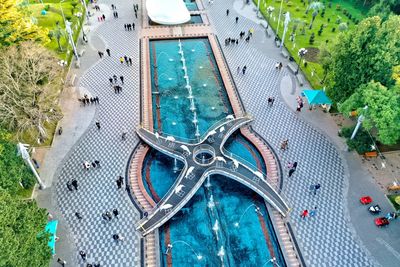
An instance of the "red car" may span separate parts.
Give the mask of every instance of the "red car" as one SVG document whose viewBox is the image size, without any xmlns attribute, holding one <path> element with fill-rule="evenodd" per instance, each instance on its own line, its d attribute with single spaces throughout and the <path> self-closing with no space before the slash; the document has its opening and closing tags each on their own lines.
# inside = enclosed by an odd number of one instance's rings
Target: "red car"
<svg viewBox="0 0 400 267">
<path fill-rule="evenodd" d="M 376 226 L 381 227 L 389 225 L 389 220 L 386 218 L 384 217 L 380 217 L 375 219 L 375 224 Z"/>
<path fill-rule="evenodd" d="M 373 200 L 372 199 L 370 196 L 363 196 L 360 198 L 360 202 L 364 205 L 370 204 Z"/>
</svg>

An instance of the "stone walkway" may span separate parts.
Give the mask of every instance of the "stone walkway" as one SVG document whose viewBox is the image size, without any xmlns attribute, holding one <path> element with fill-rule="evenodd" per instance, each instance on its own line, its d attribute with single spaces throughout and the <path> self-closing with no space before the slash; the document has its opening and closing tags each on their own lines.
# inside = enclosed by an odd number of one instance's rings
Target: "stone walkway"
<svg viewBox="0 0 400 267">
<path fill-rule="evenodd" d="M 98 61 L 81 76 L 78 86 L 84 88 L 94 96 L 99 96 L 100 102 L 96 109 L 95 120 L 100 121 L 101 129 L 96 128 L 94 121 L 90 122 L 90 126 L 68 154 L 57 173 L 58 178 L 55 185 L 54 198 L 67 224 L 76 246 L 76 257 L 72 265 L 85 265 L 78 255 L 78 250 L 83 250 L 87 253 L 88 263 L 99 263 L 103 266 L 140 266 L 139 249 L 139 237 L 134 228 L 134 222 L 138 219 L 139 215 L 125 191 L 117 189 L 116 180 L 118 175 L 125 176 L 126 168 L 129 157 L 138 141 L 134 131 L 135 127 L 139 124 L 139 48 L 137 31 L 124 31 L 124 23 L 137 23 L 134 17 L 133 2 L 119 0 L 115 1 L 100 1 L 100 7 L 103 12 L 98 12 L 91 18 L 92 30 L 89 34 L 90 47 L 104 51 L 104 46 L 111 49 L 111 56 L 104 55 L 103 59 L 99 60 L 97 53 L 89 59 L 83 57 L 81 61 L 91 62 L 95 57 Z M 114 74 L 118 76 L 118 82 L 123 88 L 122 93 L 116 95 L 108 80 Z M 118 219 L 114 218 L 109 222 L 105 222 L 100 215 L 106 211 L 111 211 L 117 207 L 119 213 Z M 90 161 L 99 160 L 101 167 L 85 171 L 82 164 L 85 160 Z M 66 186 L 66 182 L 74 178 L 78 181 L 78 191 L 69 192 Z M 119 57 L 125 55 L 133 58 L 133 66 L 129 67 L 119 62 Z M 111 4 L 117 5 L 119 15 L 118 19 L 112 19 Z M 113 240 L 112 234 L 118 234 L 124 237 L 124 241 L 119 243 Z M 125 128 L 128 132 L 127 141 L 121 141 L 121 135 Z M 98 22 L 97 17 L 104 13 L 106 17 L 106 22 Z M 75 211 L 81 213 L 83 219 L 79 220 L 74 216 Z M 124 85 L 119 79 L 120 75 L 124 75 Z M 85 112 L 85 108 L 81 108 L 81 112 Z"/>
</svg>

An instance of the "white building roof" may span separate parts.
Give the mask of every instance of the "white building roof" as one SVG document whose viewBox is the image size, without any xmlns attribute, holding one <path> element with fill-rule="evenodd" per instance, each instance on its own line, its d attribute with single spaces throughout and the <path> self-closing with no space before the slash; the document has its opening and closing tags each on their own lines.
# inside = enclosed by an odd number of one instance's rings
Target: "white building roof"
<svg viewBox="0 0 400 267">
<path fill-rule="evenodd" d="M 153 22 L 160 24 L 169 25 L 182 24 L 188 22 L 190 19 L 190 14 L 183 0 L 146 0 L 146 7 L 148 15 Z"/>
</svg>

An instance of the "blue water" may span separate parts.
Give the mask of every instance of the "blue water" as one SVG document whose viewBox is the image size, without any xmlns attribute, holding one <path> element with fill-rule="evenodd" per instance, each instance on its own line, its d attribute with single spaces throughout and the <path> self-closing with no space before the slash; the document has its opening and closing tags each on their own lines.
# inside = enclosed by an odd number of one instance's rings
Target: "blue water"
<svg viewBox="0 0 400 267">
<path fill-rule="evenodd" d="M 186 6 L 189 11 L 197 11 L 198 9 L 198 7 L 195 0 L 182 0 L 184 1 Z"/>
<path fill-rule="evenodd" d="M 167 259 L 172 260 L 172 266 L 221 266 L 221 259 L 217 254 L 220 248 L 224 246 L 225 254 L 222 258 L 226 266 L 263 266 L 272 256 L 276 257 L 280 266 L 285 266 L 263 199 L 253 192 L 235 181 L 223 176 L 215 175 L 210 178 L 210 187 L 203 185 L 185 207 L 160 229 L 160 260 L 162 266 L 168 266 Z M 150 41 L 153 81 L 152 90 L 160 94 L 153 94 L 153 118 L 155 129 L 163 133 L 188 138 L 194 138 L 195 126 L 192 122 L 194 114 L 189 108 L 190 104 L 183 77 L 177 40 Z M 182 42 L 195 103 L 200 135 L 204 133 L 210 126 L 232 112 L 229 101 L 207 39 L 186 39 Z M 146 189 L 154 199 L 163 197 L 180 173 L 174 171 L 174 160 L 153 151 L 147 155 L 142 174 Z M 252 144 L 239 134 L 235 134 L 227 142 L 224 147 L 265 172 L 266 168 L 259 153 Z M 165 254 L 168 243 L 174 244 L 169 257 Z M 217 220 L 219 225 L 217 233 L 213 229 Z M 255 212 L 256 205 L 260 208 L 261 215 Z M 214 201 L 214 206 L 208 206 L 212 197 Z M 183 164 L 178 162 L 176 168 L 181 168 Z M 201 255 L 202 259 L 198 260 L 195 255 Z"/>
<path fill-rule="evenodd" d="M 203 23 L 203 21 L 201 15 L 191 15 L 190 18 L 191 16 L 190 24 L 199 24 Z"/>
</svg>

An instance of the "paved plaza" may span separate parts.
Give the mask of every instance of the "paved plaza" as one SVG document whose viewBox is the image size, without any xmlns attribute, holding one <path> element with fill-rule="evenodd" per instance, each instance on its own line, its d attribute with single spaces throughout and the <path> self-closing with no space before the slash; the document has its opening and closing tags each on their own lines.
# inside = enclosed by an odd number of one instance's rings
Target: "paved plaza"
<svg viewBox="0 0 400 267">
<path fill-rule="evenodd" d="M 140 216 L 125 190 L 118 190 L 115 181 L 119 175 L 125 176 L 128 160 L 139 140 L 134 131 L 140 123 L 140 88 L 139 39 L 140 23 L 135 19 L 132 1 L 118 0 L 99 0 L 101 11 L 91 17 L 88 52 L 82 58 L 82 72 L 78 74 L 78 88 L 100 98 L 100 104 L 89 118 L 91 122 L 81 122 L 89 125 L 57 167 L 53 184 L 53 199 L 66 223 L 66 228 L 73 243 L 71 250 L 70 266 L 85 266 L 78 253 L 82 249 L 87 253 L 88 263 L 98 263 L 102 266 L 140 266 L 140 235 L 134 227 Z M 306 120 L 303 114 L 297 114 L 294 110 L 296 102 L 291 103 L 290 95 L 294 96 L 297 86 L 286 67 L 280 71 L 275 69 L 275 63 L 280 59 L 279 50 L 273 46 L 273 39 L 266 37 L 264 30 L 251 15 L 251 10 L 240 1 L 226 0 L 217 0 L 210 6 L 207 0 L 203 2 L 211 24 L 218 38 L 240 95 L 247 112 L 254 116 L 253 128 L 277 151 L 284 172 L 283 190 L 293 209 L 289 220 L 293 226 L 296 238 L 307 266 L 381 266 L 370 254 L 364 239 L 359 237 L 360 230 L 352 225 L 358 220 L 350 216 L 346 194 L 352 182 L 346 161 L 349 155 L 322 130 L 323 126 L 315 127 Z M 224 40 L 229 37 L 238 38 L 240 30 L 246 32 L 252 28 L 256 31 L 248 44 L 243 40 L 236 46 L 224 46 Z M 115 94 L 108 79 L 114 74 L 118 77 L 125 76 L 121 94 Z M 120 212 L 119 218 L 107 222 L 102 219 L 102 213 L 116 209 Z M 317 207 L 317 217 L 300 219 L 301 210 Z M 292 177 L 287 177 L 286 164 L 297 160 L 298 168 Z M 83 169 L 83 161 L 100 161 L 100 168 Z M 72 179 L 78 180 L 78 190 L 70 192 L 65 184 Z M 309 192 L 309 185 L 321 183 L 321 189 L 315 196 Z M 133 58 L 133 66 L 119 63 L 119 57 L 126 56 Z M 279 148 L 281 141 L 289 138 L 289 149 L 283 153 Z M 136 23 L 136 31 L 124 31 L 124 23 Z M 103 51 L 108 47 L 111 52 L 110 58 L 106 53 L 102 59 L 98 57 L 97 50 Z M 112 19 L 111 4 L 117 5 L 118 19 Z M 267 99 L 270 95 L 276 98 L 273 107 L 267 107 Z M 114 233 L 124 237 L 124 241 L 118 243 L 111 238 Z M 236 68 L 247 66 L 246 75 L 236 74 Z M 96 17 L 103 13 L 107 16 L 105 22 L 98 22 Z M 385 262 L 385 266 L 398 266 L 394 260 Z M 128 134 L 126 141 L 121 140 L 121 133 L 126 130 Z M 75 212 L 82 214 L 83 220 L 76 219 Z M 87 109 L 81 106 L 77 112 L 85 113 Z M 100 121 L 100 131 L 95 125 L 95 121 Z M 226 16 L 226 8 L 230 8 L 230 15 Z M 235 16 L 239 16 L 239 24 L 235 23 Z M 391 257 L 390 253 L 386 251 L 384 255 Z"/>
</svg>

